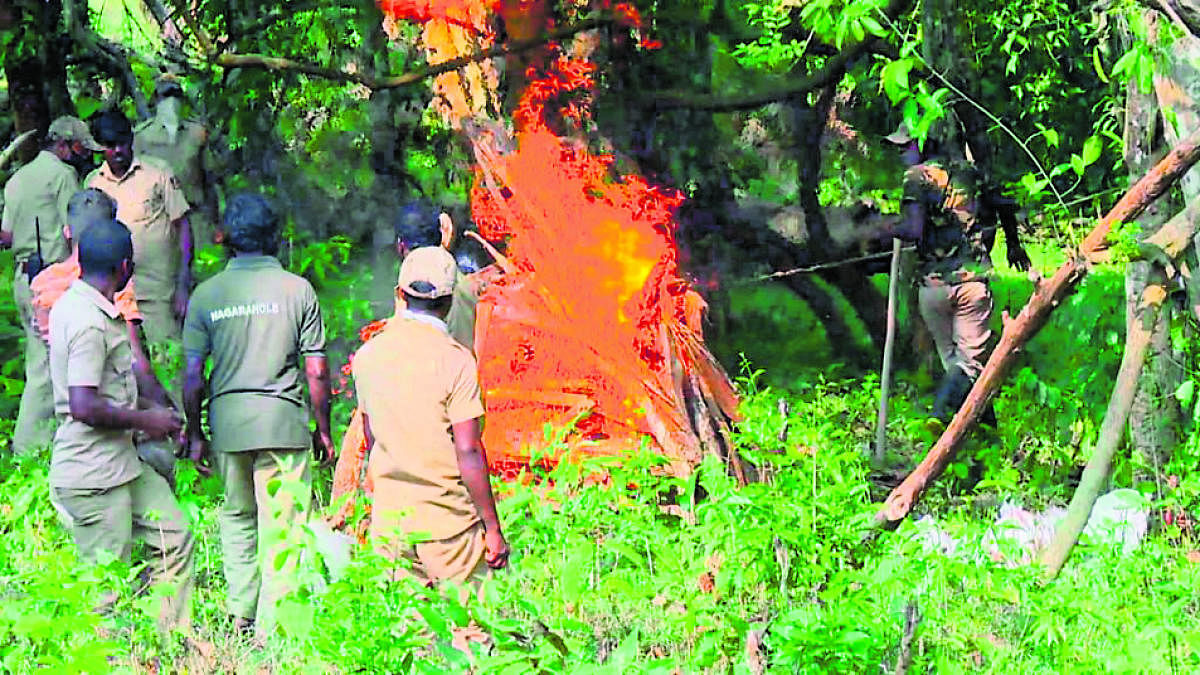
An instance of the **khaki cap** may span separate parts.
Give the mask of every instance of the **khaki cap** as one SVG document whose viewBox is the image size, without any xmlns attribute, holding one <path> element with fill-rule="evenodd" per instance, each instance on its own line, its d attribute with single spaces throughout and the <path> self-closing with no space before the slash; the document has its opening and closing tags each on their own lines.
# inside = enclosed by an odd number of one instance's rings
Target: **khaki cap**
<svg viewBox="0 0 1200 675">
<path fill-rule="evenodd" d="M 907 123 L 902 121 L 896 130 L 891 134 L 885 137 L 885 140 L 893 144 L 900 145 L 907 145 L 913 141 L 913 137 L 910 129 Z"/>
<path fill-rule="evenodd" d="M 64 116 L 55 120 L 50 126 L 48 132 L 48 137 L 53 140 L 63 140 L 80 143 L 87 149 L 94 152 L 100 152 L 105 149 L 97 143 L 86 125 L 76 117 Z"/>
<path fill-rule="evenodd" d="M 430 299 L 440 298 L 452 294 L 454 290 L 457 271 L 455 260 L 448 251 L 438 245 L 413 250 L 406 256 L 400 267 L 397 289 L 411 296 Z"/>
</svg>

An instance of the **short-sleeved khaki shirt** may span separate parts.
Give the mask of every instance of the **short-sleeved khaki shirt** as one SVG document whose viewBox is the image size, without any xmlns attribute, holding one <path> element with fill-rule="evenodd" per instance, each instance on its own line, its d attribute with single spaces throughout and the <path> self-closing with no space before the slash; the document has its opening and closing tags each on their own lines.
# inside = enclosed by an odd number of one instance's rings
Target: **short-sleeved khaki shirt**
<svg viewBox="0 0 1200 675">
<path fill-rule="evenodd" d="M 131 409 L 136 407 L 138 395 L 137 383 L 133 370 L 133 355 L 125 322 L 114 304 L 83 280 L 76 280 L 50 312 L 51 332 L 49 358 L 55 411 L 59 424 L 54 440 L 49 478 L 51 486 L 60 488 L 105 489 L 122 485 L 138 477 L 143 469 L 133 442 L 133 431 L 94 428 L 70 415 L 69 387 L 97 387 L 99 395 L 114 406 Z"/>
<path fill-rule="evenodd" d="M 0 229 L 13 235 L 14 258 L 19 262 L 27 261 L 37 250 L 38 230 L 40 234 L 43 262 L 48 264 L 63 260 L 69 253 L 69 247 L 63 233 L 63 227 L 66 222 L 68 201 L 79 189 L 76 170 L 48 151 L 41 151 L 34 160 L 22 167 L 9 179 L 4 189 L 4 206 Z"/>
<path fill-rule="evenodd" d="M 169 166 L 181 183 L 187 201 L 195 206 L 203 201 L 201 155 L 208 141 L 208 130 L 201 124 L 193 120 L 181 120 L 178 128 L 173 136 L 159 119 L 153 118 L 138 126 L 135 131 L 134 150 L 136 156 L 148 156 L 160 159 Z"/>
<path fill-rule="evenodd" d="M 310 447 L 309 412 L 302 384 L 302 357 L 324 355 L 325 333 L 317 295 L 306 279 L 284 270 L 277 259 L 269 256 L 240 256 L 232 259 L 225 270 L 198 286 L 191 297 L 183 335 L 184 354 L 192 358 L 212 357 L 213 365 L 209 383 L 209 419 L 214 450 L 236 452 L 264 449 L 302 449 Z"/>
<path fill-rule="evenodd" d="M 137 300 L 142 301 L 169 301 L 175 291 L 180 260 L 179 235 L 174 223 L 187 214 L 190 208 L 177 178 L 167 165 L 157 158 L 135 158 L 130 168 L 122 178 L 115 178 L 106 162 L 90 175 L 87 181 L 88 187 L 100 189 L 114 199 L 118 207 L 117 218 L 129 228 L 133 238 Z"/>
<path fill-rule="evenodd" d="M 481 520 L 462 478 L 452 437 L 451 425 L 483 416 L 475 360 L 470 351 L 447 334 L 445 324 L 429 317 L 406 313 L 391 319 L 385 329 L 359 349 L 352 365 L 359 405 L 366 412 L 375 441 L 367 468 L 374 485 L 374 519 L 386 519 L 385 531 L 394 527 L 415 536 L 438 540 L 456 536 Z"/>
</svg>

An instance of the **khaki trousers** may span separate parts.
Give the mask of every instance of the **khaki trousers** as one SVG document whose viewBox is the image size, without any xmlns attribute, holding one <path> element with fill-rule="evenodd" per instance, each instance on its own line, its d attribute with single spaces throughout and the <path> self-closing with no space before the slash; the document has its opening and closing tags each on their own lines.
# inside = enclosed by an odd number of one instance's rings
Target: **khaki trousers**
<svg viewBox="0 0 1200 675">
<path fill-rule="evenodd" d="M 53 392 L 51 382 L 47 347 L 33 327 L 32 295 L 25 274 L 18 268 L 13 279 L 13 294 L 25 336 L 24 362 L 25 368 L 25 383 L 12 440 L 13 451 L 20 455 L 30 453 L 51 444 L 56 424 L 53 405 Z"/>
<path fill-rule="evenodd" d="M 478 522 L 459 535 L 446 539 L 408 544 L 400 533 L 382 531 L 382 526 L 377 528 L 376 523 L 385 519 L 372 519 L 371 533 L 376 543 L 376 551 L 390 560 L 407 559 L 412 565 L 410 569 L 396 567 L 392 579 L 410 576 L 427 585 L 432 585 L 446 581 L 477 588 L 487 576 L 489 571 L 485 558 L 486 549 L 483 522 Z"/>
<path fill-rule="evenodd" d="M 174 315 L 171 300 L 146 300 L 138 299 L 138 308 L 143 316 L 142 326 L 146 340 L 149 344 L 161 349 L 168 344 L 181 344 L 182 334 L 182 328 L 179 321 Z"/>
<path fill-rule="evenodd" d="M 921 285 L 919 292 L 919 305 L 920 313 L 935 342 L 942 365 L 948 373 L 952 367 L 958 367 L 974 381 L 982 371 L 991 334 L 990 319 L 993 308 L 993 296 L 987 283 L 982 281 L 969 281 L 955 284 L 935 284 L 927 282 Z"/>
<path fill-rule="evenodd" d="M 224 482 L 225 498 L 219 516 L 224 567 L 228 588 L 228 611 L 236 617 L 256 620 L 256 628 L 262 636 L 273 631 L 275 605 L 291 589 L 300 551 L 288 551 L 288 536 L 292 529 L 308 522 L 311 499 L 311 483 L 308 450 L 287 449 L 263 450 L 216 453 L 218 468 Z M 286 558 L 277 560 L 285 552 Z"/>
<path fill-rule="evenodd" d="M 173 628 L 186 630 L 190 623 L 189 608 L 193 576 L 192 564 L 194 541 L 185 517 L 165 480 L 157 473 L 146 468 L 139 477 L 128 483 L 108 489 L 53 488 L 55 496 L 72 520 L 71 529 L 81 560 L 95 562 L 102 551 L 129 563 L 134 539 L 142 541 L 153 551 L 154 569 L 151 579 L 154 584 L 176 584 L 176 592 L 165 597 L 159 613 L 159 628 L 165 631 Z"/>
</svg>

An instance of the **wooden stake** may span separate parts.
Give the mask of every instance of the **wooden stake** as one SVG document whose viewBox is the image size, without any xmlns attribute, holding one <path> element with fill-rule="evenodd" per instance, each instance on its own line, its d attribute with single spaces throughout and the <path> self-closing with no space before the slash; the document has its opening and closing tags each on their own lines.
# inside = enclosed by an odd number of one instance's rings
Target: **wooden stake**
<svg viewBox="0 0 1200 675">
<path fill-rule="evenodd" d="M 1121 364 L 1095 449 L 1085 468 L 1065 516 L 1056 529 L 1054 540 L 1044 553 L 1042 560 L 1049 578 L 1055 578 L 1062 568 L 1085 527 L 1095 503 L 1109 476 L 1113 457 L 1122 440 L 1147 354 L 1152 341 L 1153 329 L 1166 294 L 1162 285 L 1149 285 L 1143 293 L 1142 315 L 1139 320 L 1131 321 Z"/>
<path fill-rule="evenodd" d="M 893 245 L 889 276 L 889 289 L 888 293 L 886 335 L 881 373 L 881 396 L 877 422 L 874 462 L 877 467 L 883 466 L 886 452 L 886 426 L 888 415 L 888 404 L 896 322 L 896 304 L 901 248 L 901 240 L 893 237 Z"/>
<path fill-rule="evenodd" d="M 1087 273 L 1090 258 L 1105 247 L 1106 238 L 1115 224 L 1132 221 L 1151 203 L 1170 189 L 1200 158 L 1200 130 L 1196 130 L 1177 145 L 1145 176 L 1135 184 L 1097 225 L 1067 262 L 1049 279 L 1038 284 L 1030 300 L 1017 317 L 1006 324 L 1000 341 L 962 406 L 937 442 L 918 466 L 887 498 L 876 517 L 876 526 L 894 527 L 909 514 L 928 485 L 939 476 L 949 463 L 984 409 L 998 391 L 1018 353 L 1048 320 L 1051 313 L 1075 288 Z"/>
</svg>

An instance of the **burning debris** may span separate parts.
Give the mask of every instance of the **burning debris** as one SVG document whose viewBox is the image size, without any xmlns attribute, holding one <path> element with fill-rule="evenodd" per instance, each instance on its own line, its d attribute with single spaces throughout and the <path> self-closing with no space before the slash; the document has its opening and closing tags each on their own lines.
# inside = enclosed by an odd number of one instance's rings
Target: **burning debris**
<svg viewBox="0 0 1200 675">
<path fill-rule="evenodd" d="M 566 429 L 567 458 L 628 453 L 648 435 L 669 460 L 671 473 L 686 474 L 707 452 L 721 455 L 742 482 L 746 476 L 729 438 L 739 403 L 728 377 L 704 345 L 701 324 L 705 303 L 682 276 L 677 261 L 674 212 L 685 199 L 679 191 L 649 184 L 643 177 L 617 173 L 611 156 L 591 153 L 582 142 L 556 134 L 548 117 L 579 130 L 590 113 L 587 96 L 593 85 L 593 64 L 559 55 L 529 68 L 511 130 L 484 114 L 498 99 L 495 79 L 486 74 L 438 82 L 438 111 L 470 140 L 477 163 L 471 213 L 485 239 L 504 243 L 503 273 L 480 297 L 474 342 L 487 412 L 484 439 L 492 472 L 513 475 L 533 459 L 531 449 L 546 445 L 546 429 Z M 380 5 L 395 18 L 426 22 L 425 36 L 431 63 L 469 55 L 491 45 L 494 35 L 485 12 L 511 13 L 513 3 L 386 0 Z M 335 497 L 358 486 L 366 450 L 361 431 L 352 422 L 335 479 Z"/>
</svg>

